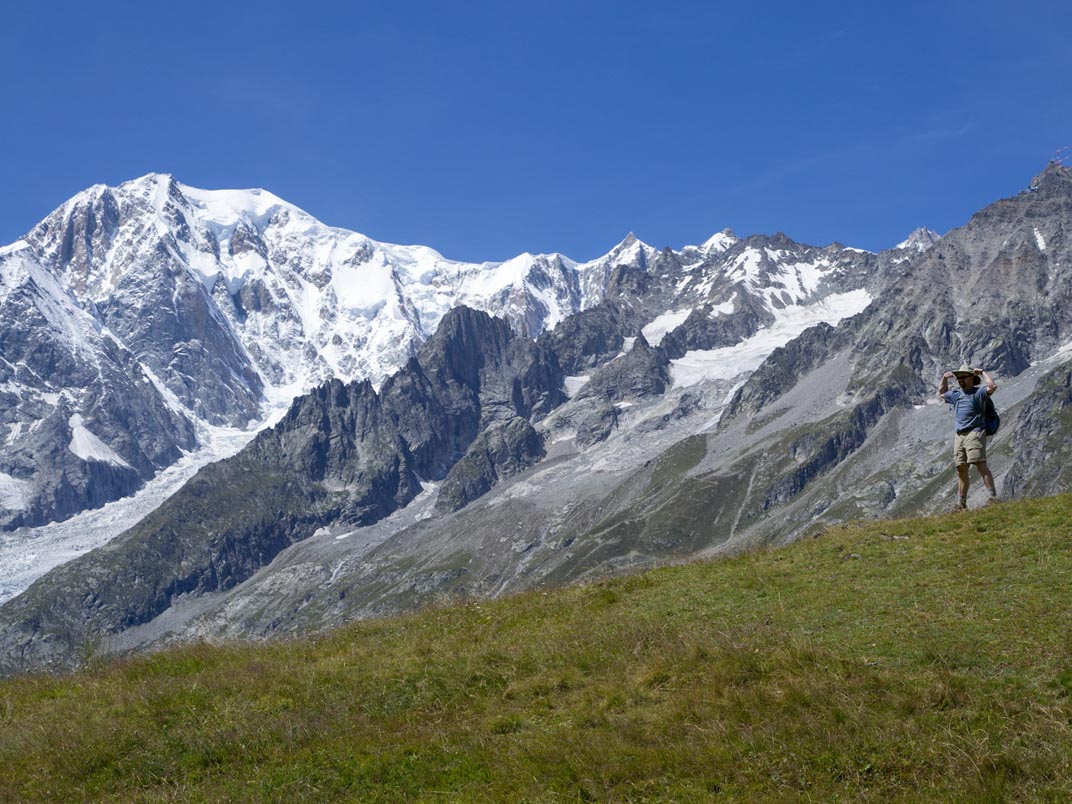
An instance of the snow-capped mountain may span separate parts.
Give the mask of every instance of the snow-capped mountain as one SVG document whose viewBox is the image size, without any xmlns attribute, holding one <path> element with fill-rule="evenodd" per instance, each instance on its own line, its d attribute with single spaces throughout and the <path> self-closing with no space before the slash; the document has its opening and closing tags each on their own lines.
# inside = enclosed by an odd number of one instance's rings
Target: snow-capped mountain
<svg viewBox="0 0 1072 804">
<path fill-rule="evenodd" d="M 382 244 L 355 232 L 329 227 L 265 190 L 206 191 L 180 184 L 173 177 L 153 174 L 114 188 L 98 185 L 74 197 L 31 231 L 25 239 L 42 262 L 81 303 L 95 305 L 101 319 L 127 324 L 111 327 L 118 336 L 146 340 L 145 332 L 134 330 L 132 320 L 143 322 L 163 295 L 146 285 L 162 281 L 170 292 L 178 289 L 186 308 L 207 319 L 203 331 L 217 329 L 234 339 L 234 370 L 246 383 L 255 409 L 259 383 L 270 389 L 306 389 L 330 377 L 367 378 L 377 385 L 412 353 L 414 344 L 427 338 L 445 312 L 460 302 L 494 310 L 531 335 L 580 308 L 576 264 L 560 255 L 523 255 L 499 264 L 468 264 L 447 260 L 429 247 Z M 157 355 L 162 378 L 189 410 L 199 406 L 180 373 Z M 237 421 L 232 406 L 202 408 L 204 415 Z M 206 350 L 217 355 L 232 344 L 204 343 Z M 179 333 L 169 332 L 159 345 L 171 345 Z"/>
<path fill-rule="evenodd" d="M 376 386 L 413 356 L 449 309 L 461 304 L 505 318 L 516 332 L 531 338 L 610 298 L 627 300 L 618 338 L 675 332 L 674 356 L 731 345 L 783 320 L 810 321 L 814 304 L 822 320 L 837 320 L 862 308 L 879 259 L 854 249 L 804 247 L 782 236 L 741 240 L 726 230 L 699 246 L 659 251 L 630 235 L 602 258 L 581 264 L 559 254 L 519 256 L 498 264 L 451 261 L 428 247 L 384 244 L 354 232 L 330 227 L 265 190 L 202 190 L 181 184 L 171 176 L 151 174 L 115 187 L 93 186 L 62 205 L 18 242 L 0 251 L 0 323 L 4 336 L 0 353 L 0 527 L 41 525 L 129 494 L 181 456 L 219 438 L 219 429 L 255 430 L 278 416 L 293 397 L 331 378 L 369 380 Z M 762 342 L 772 349 L 792 333 L 782 331 Z"/>
</svg>

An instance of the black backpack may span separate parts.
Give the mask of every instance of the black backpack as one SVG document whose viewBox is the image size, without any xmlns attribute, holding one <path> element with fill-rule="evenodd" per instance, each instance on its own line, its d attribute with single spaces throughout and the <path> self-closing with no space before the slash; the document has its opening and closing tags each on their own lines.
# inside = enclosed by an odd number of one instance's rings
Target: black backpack
<svg viewBox="0 0 1072 804">
<path fill-rule="evenodd" d="M 993 436 L 998 430 L 1000 426 L 1000 418 L 989 394 L 987 394 L 984 399 L 983 406 L 984 430 L 987 436 Z"/>
</svg>

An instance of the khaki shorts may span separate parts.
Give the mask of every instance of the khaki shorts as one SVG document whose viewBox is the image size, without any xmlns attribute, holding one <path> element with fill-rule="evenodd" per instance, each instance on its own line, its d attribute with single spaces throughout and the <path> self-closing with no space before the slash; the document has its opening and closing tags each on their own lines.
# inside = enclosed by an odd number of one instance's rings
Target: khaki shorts
<svg viewBox="0 0 1072 804">
<path fill-rule="evenodd" d="M 954 457 L 955 465 L 974 464 L 986 461 L 986 438 L 982 430 L 975 429 L 963 435 L 955 434 L 954 449 Z"/>
</svg>

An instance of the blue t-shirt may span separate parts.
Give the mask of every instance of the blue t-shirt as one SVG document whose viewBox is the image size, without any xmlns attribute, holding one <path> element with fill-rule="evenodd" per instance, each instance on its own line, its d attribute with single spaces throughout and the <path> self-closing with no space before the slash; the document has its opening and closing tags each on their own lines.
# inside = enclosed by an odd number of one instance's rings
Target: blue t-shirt
<svg viewBox="0 0 1072 804">
<path fill-rule="evenodd" d="M 954 407 L 955 419 L 955 428 L 958 432 L 967 429 L 984 429 L 984 404 L 987 393 L 985 386 L 981 386 L 966 394 L 960 387 L 949 390 L 943 395 L 943 399 Z"/>
</svg>

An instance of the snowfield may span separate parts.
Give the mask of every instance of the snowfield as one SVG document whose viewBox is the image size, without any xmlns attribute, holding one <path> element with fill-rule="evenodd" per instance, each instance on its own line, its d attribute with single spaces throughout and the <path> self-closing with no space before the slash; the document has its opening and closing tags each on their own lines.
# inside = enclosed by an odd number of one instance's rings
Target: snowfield
<svg viewBox="0 0 1072 804">
<path fill-rule="evenodd" d="M 810 327 L 822 323 L 835 325 L 843 319 L 863 311 L 871 301 L 871 296 L 865 289 L 842 294 L 834 294 L 813 305 L 785 307 L 774 324 L 761 330 L 751 337 L 733 346 L 711 350 L 696 350 L 688 352 L 680 359 L 671 361 L 671 377 L 675 387 L 691 386 L 708 380 L 731 379 L 753 371 L 777 348 L 784 345 Z"/>
</svg>

